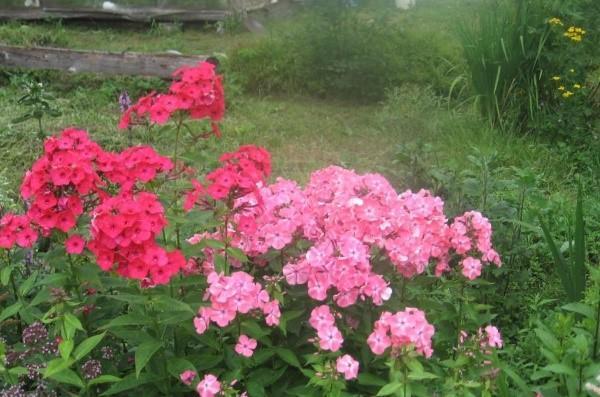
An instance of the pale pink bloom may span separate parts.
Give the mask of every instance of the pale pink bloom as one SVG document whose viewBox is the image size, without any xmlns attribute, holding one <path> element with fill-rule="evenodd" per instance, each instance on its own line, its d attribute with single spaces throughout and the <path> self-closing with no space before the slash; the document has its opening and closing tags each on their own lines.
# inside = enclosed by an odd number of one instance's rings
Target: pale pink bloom
<svg viewBox="0 0 600 397">
<path fill-rule="evenodd" d="M 217 395 L 221 390 L 221 384 L 215 376 L 211 374 L 207 374 L 198 384 L 196 389 L 199 397 L 213 397 Z"/>
<path fill-rule="evenodd" d="M 487 345 L 491 347 L 502 348 L 503 346 L 503 341 L 499 330 L 494 326 L 489 325 L 485 327 L 485 331 L 487 336 L 487 342 L 486 340 Z"/>
<path fill-rule="evenodd" d="M 334 326 L 328 326 L 330 327 L 323 328 L 318 331 L 319 344 L 320 348 L 324 350 L 328 350 L 334 352 L 340 349 L 342 345 L 343 341 L 343 337 L 338 328 Z"/>
<path fill-rule="evenodd" d="M 481 271 L 482 265 L 480 260 L 471 257 L 467 257 L 461 262 L 462 268 L 462 274 L 470 280 L 474 280 L 481 275 Z"/>
<path fill-rule="evenodd" d="M 348 380 L 354 379 L 357 377 L 359 368 L 359 363 L 349 355 L 347 354 L 337 358 L 336 364 L 336 369 L 339 373 L 343 374 L 345 379 Z"/>
<path fill-rule="evenodd" d="M 248 358 L 252 356 L 257 345 L 257 341 L 243 334 L 240 335 L 237 343 L 235 346 L 235 351 L 239 354 L 243 356 Z"/>
</svg>

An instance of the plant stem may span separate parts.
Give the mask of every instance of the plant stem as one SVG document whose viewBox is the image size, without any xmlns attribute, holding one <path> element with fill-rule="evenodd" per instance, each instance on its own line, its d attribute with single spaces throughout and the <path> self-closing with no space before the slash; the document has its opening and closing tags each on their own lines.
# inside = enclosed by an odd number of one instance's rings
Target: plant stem
<svg viewBox="0 0 600 397">
<path fill-rule="evenodd" d="M 39 138 L 43 141 L 45 137 L 45 136 L 42 125 L 41 117 L 39 117 L 38 119 L 37 117 L 39 132 L 38 130 L 39 136 Z"/>
<path fill-rule="evenodd" d="M 595 327 L 594 345 L 593 346 L 592 358 L 595 362 L 597 356 L 598 344 L 599 335 L 600 327 L 600 297 L 599 297 L 597 305 L 597 313 Z"/>
<path fill-rule="evenodd" d="M 183 124 L 183 116 L 180 116 L 177 125 L 176 132 L 176 136 L 174 150 L 174 157 L 173 155 L 174 161 L 174 165 L 175 171 L 177 168 L 178 155 L 179 147 L 180 132 Z"/>
</svg>

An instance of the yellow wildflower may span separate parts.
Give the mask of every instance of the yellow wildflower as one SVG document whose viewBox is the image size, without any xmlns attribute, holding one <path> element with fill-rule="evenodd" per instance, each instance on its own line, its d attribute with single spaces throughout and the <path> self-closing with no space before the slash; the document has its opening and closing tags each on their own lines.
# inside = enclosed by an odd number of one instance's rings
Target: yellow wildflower
<svg viewBox="0 0 600 397">
<path fill-rule="evenodd" d="M 581 85 L 577 83 L 576 83 L 572 86 L 576 89 L 580 89 L 581 87 Z"/>
<path fill-rule="evenodd" d="M 560 76 L 553 76 L 551 79 L 555 81 L 559 81 L 561 79 Z"/>
<path fill-rule="evenodd" d="M 568 98 L 573 95 L 573 92 L 569 91 L 565 91 L 562 95 L 564 98 Z"/>
<path fill-rule="evenodd" d="M 558 90 L 563 91 L 565 90 L 565 87 L 561 85 L 561 86 L 558 87 Z"/>
<path fill-rule="evenodd" d="M 554 17 L 548 20 L 548 22 L 549 24 L 554 25 L 558 25 L 562 26 L 563 24 L 561 20 L 558 18 Z"/>
<path fill-rule="evenodd" d="M 571 72 L 569 73 L 575 73 L 575 70 L 573 69 L 568 70 Z"/>
</svg>

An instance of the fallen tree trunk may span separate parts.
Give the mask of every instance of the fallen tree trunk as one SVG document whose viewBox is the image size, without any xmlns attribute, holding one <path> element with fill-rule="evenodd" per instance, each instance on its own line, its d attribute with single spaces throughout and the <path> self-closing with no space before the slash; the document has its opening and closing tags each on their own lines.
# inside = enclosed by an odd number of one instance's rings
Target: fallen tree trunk
<svg viewBox="0 0 600 397">
<path fill-rule="evenodd" d="M 67 71 L 73 73 L 86 72 L 116 75 L 134 75 L 167 77 L 171 76 L 172 72 L 183 65 L 192 65 L 204 60 L 207 56 L 189 56 L 166 54 L 120 53 L 114 53 L 95 51 L 80 51 L 67 49 L 34 47 L 30 48 L 15 46 L 8 46 L 0 45 L 0 67 L 36 69 L 46 69 Z"/>
</svg>

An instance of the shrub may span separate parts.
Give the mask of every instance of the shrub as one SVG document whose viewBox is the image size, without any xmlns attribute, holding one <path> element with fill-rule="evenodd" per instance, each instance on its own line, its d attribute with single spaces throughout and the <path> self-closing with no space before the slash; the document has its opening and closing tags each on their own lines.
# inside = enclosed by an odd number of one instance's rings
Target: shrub
<svg viewBox="0 0 600 397">
<path fill-rule="evenodd" d="M 426 35 L 404 29 L 402 23 L 394 19 L 394 11 L 377 8 L 348 8 L 341 2 L 329 0 L 308 9 L 293 22 L 273 31 L 270 36 L 251 47 L 238 49 L 232 55 L 230 67 L 239 77 L 241 83 L 246 90 L 262 93 L 282 91 L 293 92 L 303 92 L 313 95 L 335 97 L 357 101 L 370 101 L 382 99 L 387 88 L 409 83 L 419 83 L 432 86 L 437 91 L 447 94 L 454 78 L 452 69 L 455 59 L 453 50 L 443 45 L 444 38 L 437 40 L 431 37 L 436 32 L 426 32 Z"/>
<path fill-rule="evenodd" d="M 27 208 L 24 214 L 5 213 L 0 222 L 0 243 L 3 262 L 0 281 L 6 290 L 0 319 L 6 327 L 0 350 L 6 364 L 0 375 L 8 393 L 43 390 L 48 394 L 69 393 L 115 395 L 189 395 L 192 388 L 201 396 L 268 395 L 339 396 L 346 392 L 358 395 L 467 395 L 471 393 L 506 396 L 513 385 L 523 392 L 529 391 L 520 377 L 503 363 L 497 352 L 505 343 L 493 322 L 491 307 L 477 304 L 475 289 L 486 284 L 479 278 L 501 262 L 491 245 L 492 226 L 480 212 L 469 211 L 451 221 L 446 218 L 442 200 L 423 190 L 398 194 L 380 174 L 363 174 L 333 166 L 314 172 L 305 188 L 280 177 L 270 184 L 271 162 L 267 150 L 249 144 L 219 157 L 218 166 L 204 175 L 176 153 L 179 147 L 213 135 L 194 135 L 199 123 L 219 121 L 223 107 L 220 79 L 209 64 L 181 70 L 167 92 L 143 97 L 122 115 L 121 128 L 146 128 L 149 133 L 165 133 L 169 125 L 174 128 L 174 154 L 171 160 L 145 145 L 109 153 L 81 130 L 70 128 L 44 142 L 43 153 L 25 176 L 20 192 Z"/>
</svg>

